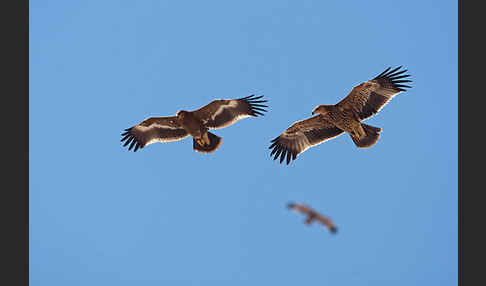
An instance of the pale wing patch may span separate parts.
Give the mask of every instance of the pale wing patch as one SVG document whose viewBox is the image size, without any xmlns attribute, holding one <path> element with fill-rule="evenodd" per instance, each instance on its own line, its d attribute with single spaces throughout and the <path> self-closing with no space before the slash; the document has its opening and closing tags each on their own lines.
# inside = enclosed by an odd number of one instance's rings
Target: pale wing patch
<svg viewBox="0 0 486 286">
<path fill-rule="evenodd" d="M 235 100 L 231 100 L 227 103 L 229 104 L 223 104 L 218 107 L 218 108 L 211 117 L 213 120 L 226 109 L 229 108 L 234 108 L 238 106 L 238 102 Z"/>
<path fill-rule="evenodd" d="M 344 132 L 331 137 L 326 138 L 319 142 L 314 143 L 314 144 L 310 143 L 307 137 L 304 133 L 306 131 L 312 130 L 314 128 L 310 127 L 305 127 L 300 131 L 291 133 L 287 130 L 283 132 L 284 137 L 285 137 L 290 140 L 294 138 L 297 138 L 298 142 L 298 146 L 303 149 L 299 152 L 298 152 L 296 156 L 298 156 L 305 151 L 310 148 L 321 144 L 332 139 L 337 137 L 343 134 Z"/>
<path fill-rule="evenodd" d="M 133 147 L 135 152 L 139 149 L 144 148 L 144 146 L 159 142 L 171 142 L 181 140 L 189 135 L 175 118 L 148 118 L 141 123 L 125 130 L 125 132 L 121 134 L 123 137 L 120 142 L 125 142 L 123 146 L 128 146 L 129 152 Z"/>
<path fill-rule="evenodd" d="M 264 97 L 251 95 L 246 97 L 237 99 L 221 99 L 215 100 L 203 107 L 195 111 L 194 112 L 196 117 L 199 118 L 208 129 L 218 129 L 226 127 L 233 124 L 239 120 L 248 117 L 257 117 L 267 111 L 265 108 L 268 105 L 262 105 L 268 100 L 260 100 Z"/>
<path fill-rule="evenodd" d="M 160 124 L 158 123 L 154 123 L 149 126 L 137 125 L 136 124 L 135 128 L 138 129 L 143 132 L 149 129 L 156 128 L 156 127 L 166 129 L 173 129 L 171 130 L 181 129 L 181 127 L 179 127 L 168 125 Z"/>
<path fill-rule="evenodd" d="M 239 104 L 237 100 L 230 100 L 228 103 L 223 105 L 219 106 L 215 113 L 211 116 L 212 121 L 216 121 L 217 116 L 224 112 L 225 110 L 238 107 L 238 103 Z M 220 126 L 211 126 L 209 129 L 215 130 L 227 127 L 228 126 L 233 124 L 239 120 L 244 118 L 251 117 L 251 115 L 245 114 L 238 114 L 231 120 L 227 122 Z M 209 121 L 205 120 L 205 124 Z"/>
<path fill-rule="evenodd" d="M 251 117 L 251 115 L 243 114 L 239 114 L 238 116 L 234 117 L 234 119 L 230 121 L 229 121 L 223 125 L 214 127 L 210 127 L 209 129 L 215 130 L 219 129 L 224 128 L 235 123 L 237 121 L 241 119 L 248 118 L 246 117 Z"/>
<path fill-rule="evenodd" d="M 157 129 L 157 128 L 169 130 L 178 130 L 182 128 L 163 124 L 155 123 L 154 123 L 149 126 L 136 125 L 134 128 L 136 133 L 139 129 L 140 132 L 146 132 L 152 129 Z M 154 137 L 148 140 L 145 146 L 151 144 L 159 142 L 169 142 L 178 141 L 190 135 L 186 133 L 184 136 L 179 136 L 175 137 L 167 138 Z"/>
<path fill-rule="evenodd" d="M 314 144 L 309 143 L 309 142 L 304 134 L 305 139 L 306 138 L 307 144 L 305 148 L 300 152 L 296 155 L 298 156 L 302 153 L 306 151 L 308 149 L 312 147 L 317 146 L 323 143 L 339 136 L 343 134 L 345 132 L 338 134 L 332 137 L 327 138 L 321 141 Z"/>
<path fill-rule="evenodd" d="M 189 134 L 186 135 L 186 136 L 175 138 L 153 138 L 146 142 L 145 146 L 148 145 L 159 142 L 163 143 L 166 142 L 171 142 L 178 141 L 184 138 L 189 136 Z"/>
</svg>

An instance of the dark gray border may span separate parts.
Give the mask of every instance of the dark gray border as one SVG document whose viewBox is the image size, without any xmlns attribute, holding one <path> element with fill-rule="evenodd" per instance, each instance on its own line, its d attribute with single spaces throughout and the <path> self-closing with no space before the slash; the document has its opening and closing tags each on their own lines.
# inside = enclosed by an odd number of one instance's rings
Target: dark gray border
<svg viewBox="0 0 486 286">
<path fill-rule="evenodd" d="M 486 190 L 485 183 L 478 180 L 485 177 L 483 173 L 485 169 L 483 157 L 485 143 L 481 127 L 484 121 L 483 116 L 486 112 L 482 103 L 486 96 L 482 89 L 485 82 L 483 68 L 484 50 L 484 25 L 482 21 L 485 17 L 480 2 L 468 1 L 458 1 L 458 119 L 458 259 L 459 285 L 483 285 L 484 275 L 484 257 L 482 249 L 485 242 L 484 227 L 484 200 L 474 197 L 478 196 Z"/>
<path fill-rule="evenodd" d="M 2 51 L 2 67 L 3 73 L 1 85 L 4 89 L 1 96 L 2 100 L 2 152 L 9 159 L 1 161 L 3 165 L 1 191 L 2 229 L 1 233 L 3 249 L 2 255 L 4 266 L 0 280 L 3 285 L 29 285 L 29 245 L 28 241 L 29 227 L 29 143 L 28 139 L 29 105 L 29 75 L 28 71 L 29 61 L 29 1 L 6 1 L 2 7 L 3 16 Z"/>
</svg>

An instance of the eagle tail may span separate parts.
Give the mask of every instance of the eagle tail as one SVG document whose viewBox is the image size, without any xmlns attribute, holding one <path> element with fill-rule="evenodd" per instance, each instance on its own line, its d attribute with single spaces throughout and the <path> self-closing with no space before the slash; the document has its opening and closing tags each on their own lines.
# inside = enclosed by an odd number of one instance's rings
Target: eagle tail
<svg viewBox="0 0 486 286">
<path fill-rule="evenodd" d="M 358 148 L 366 148 L 370 147 L 375 144 L 378 140 L 380 136 L 379 132 L 383 131 L 382 130 L 381 128 L 376 127 L 361 123 L 361 125 L 366 134 L 366 136 L 362 138 L 359 139 L 353 136 L 351 136 L 352 139 L 355 144 Z"/>
<path fill-rule="evenodd" d="M 207 133 L 210 143 L 209 145 L 201 145 L 197 140 L 193 138 L 193 147 L 194 151 L 205 153 L 211 153 L 215 151 L 220 146 L 222 142 L 222 138 L 210 132 L 207 132 Z"/>
</svg>

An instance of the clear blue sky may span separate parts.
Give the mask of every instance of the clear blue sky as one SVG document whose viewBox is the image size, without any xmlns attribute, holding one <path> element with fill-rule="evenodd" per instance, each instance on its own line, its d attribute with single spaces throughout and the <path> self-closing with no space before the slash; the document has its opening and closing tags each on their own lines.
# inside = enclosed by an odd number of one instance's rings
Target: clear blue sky
<svg viewBox="0 0 486 286">
<path fill-rule="evenodd" d="M 59 1 L 30 0 L 30 285 L 306 285 L 457 285 L 457 182 L 457 1 Z M 383 128 L 379 142 L 370 149 L 357 149 L 347 134 L 305 151 L 291 166 L 283 166 L 269 157 L 269 142 L 294 122 L 309 117 L 315 105 L 336 103 L 358 84 L 380 74 L 386 67 L 403 65 L 413 77 L 413 88 L 393 99 L 379 114 L 365 123 Z M 219 98 L 238 98 L 252 94 L 263 95 L 269 100 L 270 110 L 264 118 L 246 118 L 227 128 L 214 131 L 224 139 L 218 151 L 210 155 L 193 152 L 191 140 L 151 145 L 133 154 L 120 144 L 122 130 L 152 116 L 170 116 L 180 109 L 195 109 Z M 332 218 L 340 229 L 336 236 L 318 225 L 304 226 L 303 217 L 285 209 L 289 201 L 304 202 Z"/>
</svg>

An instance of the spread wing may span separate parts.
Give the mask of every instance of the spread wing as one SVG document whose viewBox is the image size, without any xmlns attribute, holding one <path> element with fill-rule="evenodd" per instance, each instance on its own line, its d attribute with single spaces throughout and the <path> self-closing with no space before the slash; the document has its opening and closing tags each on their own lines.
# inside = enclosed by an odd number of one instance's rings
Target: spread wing
<svg viewBox="0 0 486 286">
<path fill-rule="evenodd" d="M 280 156 L 280 162 L 281 164 L 285 158 L 287 158 L 287 166 L 291 160 L 295 160 L 298 155 L 313 146 L 317 145 L 335 137 L 343 133 L 344 131 L 338 128 L 330 122 L 324 119 L 321 115 L 317 115 L 308 119 L 301 121 L 295 123 L 279 136 L 271 141 L 272 143 L 269 147 L 269 149 L 273 149 L 270 156 L 274 155 L 274 160 Z"/>
<path fill-rule="evenodd" d="M 354 87 L 350 93 L 342 100 L 337 105 L 345 109 L 348 109 L 353 111 L 363 120 L 372 116 L 380 110 L 395 96 L 407 88 L 412 88 L 409 86 L 401 83 L 411 82 L 411 80 L 404 80 L 402 79 L 410 76 L 409 74 L 403 75 L 407 70 L 397 71 L 403 66 L 400 66 L 390 71 L 390 67 L 380 74 L 371 80 Z"/>
<path fill-rule="evenodd" d="M 295 203 L 290 203 L 286 206 L 290 209 L 294 211 L 302 213 L 309 216 L 311 215 L 312 211 L 310 208 L 303 204 Z"/>
<path fill-rule="evenodd" d="M 329 228 L 329 229 L 332 233 L 336 233 L 337 232 L 337 228 L 330 219 L 319 214 L 318 214 L 316 218 L 316 220 L 323 224 L 325 226 Z"/>
<path fill-rule="evenodd" d="M 121 138 L 121 142 L 126 141 L 123 146 L 130 144 L 128 150 L 131 150 L 134 146 L 134 153 L 140 148 L 144 147 L 147 145 L 158 142 L 168 142 L 181 140 L 189 135 L 178 121 L 177 117 L 173 116 L 174 117 L 151 117 L 132 127 L 124 130 L 126 131 L 120 135 L 125 137 Z"/>
<path fill-rule="evenodd" d="M 289 209 L 302 213 L 308 216 L 305 222 L 307 224 L 311 223 L 314 219 L 318 221 L 329 229 L 332 233 L 336 233 L 337 232 L 337 228 L 331 220 L 331 219 L 327 218 L 313 210 L 309 207 L 303 204 L 299 203 L 290 203 L 287 205 Z"/>
<path fill-rule="evenodd" d="M 206 127 L 210 129 L 217 129 L 226 127 L 233 124 L 240 119 L 242 119 L 251 116 L 257 117 L 260 115 L 265 115 L 262 113 L 267 111 L 263 108 L 269 106 L 261 104 L 268 101 L 266 100 L 260 100 L 263 96 L 254 97 L 254 94 L 243 98 L 227 100 L 215 100 L 200 109 L 194 111 L 194 115 L 201 120 Z"/>
</svg>

